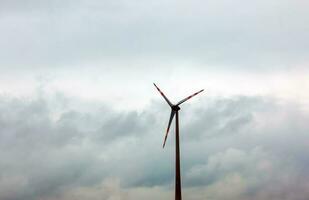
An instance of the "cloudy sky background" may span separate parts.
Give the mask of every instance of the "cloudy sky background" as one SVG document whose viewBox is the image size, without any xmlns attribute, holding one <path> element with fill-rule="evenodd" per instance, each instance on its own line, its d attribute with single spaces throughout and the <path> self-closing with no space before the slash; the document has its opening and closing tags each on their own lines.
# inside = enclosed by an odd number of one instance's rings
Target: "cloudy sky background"
<svg viewBox="0 0 309 200">
<path fill-rule="evenodd" d="M 77 200 L 87 199 L 94 200 L 173 199 L 174 165 L 174 138 L 172 133 L 163 151 L 162 143 L 170 109 L 151 84 L 156 81 L 173 103 L 203 87 L 206 91 L 183 105 L 180 113 L 182 154 L 183 198 L 195 200 L 266 200 L 307 200 L 309 195 L 309 158 L 308 154 L 309 112 L 309 35 L 308 0 L 272 0 L 246 1 L 242 0 L 178 1 L 171 0 L 147 1 L 92 1 L 72 0 L 39 1 L 0 0 L 0 200 Z"/>
</svg>

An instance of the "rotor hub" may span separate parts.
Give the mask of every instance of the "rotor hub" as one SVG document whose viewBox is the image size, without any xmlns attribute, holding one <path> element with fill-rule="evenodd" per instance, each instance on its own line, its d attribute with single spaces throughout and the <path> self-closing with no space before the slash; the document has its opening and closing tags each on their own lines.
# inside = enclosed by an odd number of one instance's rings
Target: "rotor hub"
<svg viewBox="0 0 309 200">
<path fill-rule="evenodd" d="M 173 105 L 172 108 L 172 110 L 177 111 L 181 110 L 179 109 L 181 108 L 177 105 Z"/>
</svg>

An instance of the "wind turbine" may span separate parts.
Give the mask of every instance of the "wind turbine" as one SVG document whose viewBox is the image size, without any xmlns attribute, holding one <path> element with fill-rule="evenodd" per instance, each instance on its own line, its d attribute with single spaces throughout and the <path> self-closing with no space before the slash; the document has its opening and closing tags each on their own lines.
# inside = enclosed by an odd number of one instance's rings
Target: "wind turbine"
<svg viewBox="0 0 309 200">
<path fill-rule="evenodd" d="M 154 85 L 160 93 L 171 108 L 171 112 L 169 121 L 164 140 L 163 144 L 163 148 L 164 148 L 171 124 L 174 117 L 176 114 L 176 122 L 175 127 L 176 125 L 175 133 L 176 139 L 175 152 L 176 150 L 175 157 L 175 200 L 180 200 L 182 199 L 181 190 L 181 183 L 180 164 L 180 157 L 179 138 L 179 115 L 178 113 L 180 109 L 179 105 L 183 103 L 191 98 L 196 95 L 204 91 L 203 89 L 187 97 L 180 101 L 176 104 L 172 104 L 169 100 L 164 94 L 157 86 L 154 82 Z"/>
</svg>

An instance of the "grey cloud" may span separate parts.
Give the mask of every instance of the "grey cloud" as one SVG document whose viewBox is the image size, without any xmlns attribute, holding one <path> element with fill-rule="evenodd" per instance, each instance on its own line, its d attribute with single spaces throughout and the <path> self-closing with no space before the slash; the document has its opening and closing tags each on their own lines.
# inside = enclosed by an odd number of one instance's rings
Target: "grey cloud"
<svg viewBox="0 0 309 200">
<path fill-rule="evenodd" d="M 151 123 L 151 119 L 146 115 L 148 114 L 139 114 L 136 112 L 129 112 L 129 113 L 116 116 L 115 116 L 111 118 L 102 125 L 100 132 L 102 132 L 105 134 L 102 134 L 103 139 L 108 140 L 119 137 L 124 136 L 132 135 L 140 137 L 143 137 L 143 133 L 147 132 L 147 123 Z"/>
<path fill-rule="evenodd" d="M 105 178 L 111 176 L 117 176 L 123 172 L 125 176 L 132 176 L 129 171 L 122 170 L 125 166 L 117 164 L 122 160 L 130 164 L 132 158 L 138 159 L 138 157 L 134 157 L 134 152 L 121 146 L 117 147 L 117 143 L 122 143 L 128 146 L 133 138 L 136 142 L 150 133 L 149 124 L 156 123 L 154 116 L 150 113 L 143 112 L 138 114 L 136 111 L 128 112 L 119 112 L 106 108 L 104 104 L 94 113 L 73 110 L 63 107 L 63 98 L 56 99 L 63 109 L 59 116 L 55 118 L 52 105 L 54 106 L 58 102 L 52 102 L 41 97 L 30 99 L 15 99 L 2 96 L 0 103 L 1 114 L 0 117 L 0 141 L 1 175 L 0 184 L 2 187 L 0 199 L 34 199 L 45 198 L 55 195 L 61 191 L 80 186 L 89 186 L 99 183 Z M 12 184 L 17 186 L 13 191 L 8 189 Z M 71 102 L 65 99 L 68 108 Z M 131 163 L 134 170 L 138 170 L 133 166 L 137 163 Z M 127 182 L 131 184 L 136 181 L 132 180 Z M 123 157 L 127 154 L 127 160 Z"/>
<path fill-rule="evenodd" d="M 48 1 L 28 1 L 22 4 L 16 1 L 2 1 L 4 12 L 0 21 L 1 39 L 1 66 L 22 67 L 30 68 L 34 66 L 37 67 L 74 66 L 82 63 L 99 62 L 101 67 L 108 68 L 112 65 L 122 64 L 138 65 L 140 60 L 162 60 L 173 63 L 186 61 L 196 63 L 203 66 L 218 66 L 237 68 L 261 68 L 265 70 L 269 68 L 279 68 L 284 69 L 307 62 L 306 55 L 308 47 L 307 39 L 308 19 L 305 3 L 287 1 L 257 1 L 249 3 L 241 1 L 224 1 L 220 2 L 206 1 L 193 1 L 189 2 L 161 1 L 154 3 L 135 1 L 129 3 L 125 1 L 110 3 L 106 1 L 57 1 L 52 3 Z"/>
<path fill-rule="evenodd" d="M 89 139 L 95 142 L 94 138 L 89 137 L 86 130 L 81 128 L 80 123 L 86 124 L 84 119 L 87 117 L 81 117 L 77 119 L 76 115 L 84 115 L 80 114 L 73 115 L 64 112 L 58 121 L 52 121 L 47 103 L 43 99 L 35 100 L 22 100 L 18 99 L 8 100 L 1 98 L 1 154 L 0 152 L 2 175 L 1 183 L 4 195 L 0 199 L 35 199 L 50 195 L 54 192 L 72 186 L 77 182 L 77 185 L 92 184 L 98 181 L 109 173 L 102 173 L 104 170 L 104 161 L 98 157 L 103 155 L 96 151 L 94 147 L 84 144 Z M 17 189 L 6 197 L 4 192 L 10 183 L 10 178 L 20 180 L 23 184 L 16 184 Z M 96 172 L 91 172 L 94 166 L 102 166 L 102 169 L 96 168 Z M 105 134 L 107 133 L 99 130 L 97 134 Z M 69 118 L 76 123 L 69 123 Z M 100 144 L 107 145 L 105 142 Z M 88 121 L 93 122 L 93 119 Z"/>
<path fill-rule="evenodd" d="M 221 181 L 225 177 L 232 174 L 236 174 L 243 177 L 249 181 L 247 187 L 256 187 L 255 184 L 257 183 L 261 185 L 265 184 L 266 180 L 273 176 L 274 170 L 282 163 L 272 163 L 278 161 L 276 160 L 274 161 L 270 154 L 259 147 L 255 147 L 249 151 L 240 150 L 238 149 L 230 148 L 222 152 L 209 156 L 206 164 L 198 165 L 193 166 L 186 174 L 188 182 L 192 185 L 212 185 L 217 181 Z"/>
<path fill-rule="evenodd" d="M 262 98 L 258 97 L 253 97 L 237 96 L 237 97 L 217 99 L 212 99 L 202 102 L 197 109 L 194 109 L 191 113 L 194 113 L 194 117 L 190 112 L 184 114 L 189 116 L 190 120 L 183 120 L 191 122 L 185 128 L 184 132 L 193 133 L 184 135 L 189 138 L 199 139 L 202 137 L 217 137 L 226 134 L 230 135 L 238 132 L 244 127 L 252 122 L 254 113 L 262 109 L 264 103 Z"/>
<path fill-rule="evenodd" d="M 173 130 L 170 136 L 166 148 L 162 150 L 162 139 L 168 116 L 162 104 L 153 103 L 142 111 L 117 111 L 106 107 L 103 102 L 97 109 L 80 110 L 80 107 L 70 108 L 72 99 L 63 104 L 62 98 L 50 100 L 43 97 L 32 99 L 14 99 L 2 96 L 0 102 L 0 159 L 0 198 L 5 200 L 14 199 L 70 199 L 70 195 L 97 199 L 96 193 L 106 199 L 113 198 L 127 199 L 161 191 L 163 200 L 168 198 L 173 180 Z M 182 108 L 181 112 L 182 132 L 181 131 L 183 178 L 184 192 L 196 200 L 206 197 L 217 199 L 226 199 L 226 195 L 231 195 L 226 185 L 233 184 L 234 192 L 232 198 L 259 200 L 263 198 L 274 199 L 285 196 L 288 190 L 291 198 L 301 200 L 306 196 L 307 179 L 309 175 L 306 169 L 308 162 L 305 154 L 307 147 L 306 139 L 308 114 L 295 104 L 278 104 L 274 99 L 257 97 L 243 97 L 217 98 L 203 101 L 201 105 L 190 105 Z M 54 117 L 54 110 L 61 108 L 58 117 Z M 117 180 L 116 186 L 112 180 Z M 84 107 L 91 106 L 85 103 Z M 60 103 L 59 107 L 53 105 Z M 286 145 L 282 145 L 283 140 Z"/>
</svg>

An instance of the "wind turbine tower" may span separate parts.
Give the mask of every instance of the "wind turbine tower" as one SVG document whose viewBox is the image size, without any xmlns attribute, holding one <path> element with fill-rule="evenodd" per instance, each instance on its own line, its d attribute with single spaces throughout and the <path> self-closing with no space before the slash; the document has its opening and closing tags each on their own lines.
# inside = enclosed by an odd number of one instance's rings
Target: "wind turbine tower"
<svg viewBox="0 0 309 200">
<path fill-rule="evenodd" d="M 191 98 L 196 95 L 204 91 L 203 89 L 187 97 L 180 101 L 176 104 L 172 104 L 169 100 L 164 94 L 157 86 L 154 82 L 154 85 L 165 100 L 167 102 L 171 109 L 170 119 L 169 120 L 163 144 L 163 148 L 164 148 L 171 124 L 174 117 L 176 114 L 175 133 L 175 182 L 175 200 L 180 200 L 182 199 L 181 190 L 181 182 L 180 163 L 180 156 L 179 137 L 179 113 L 180 107 L 178 106 Z"/>
</svg>

